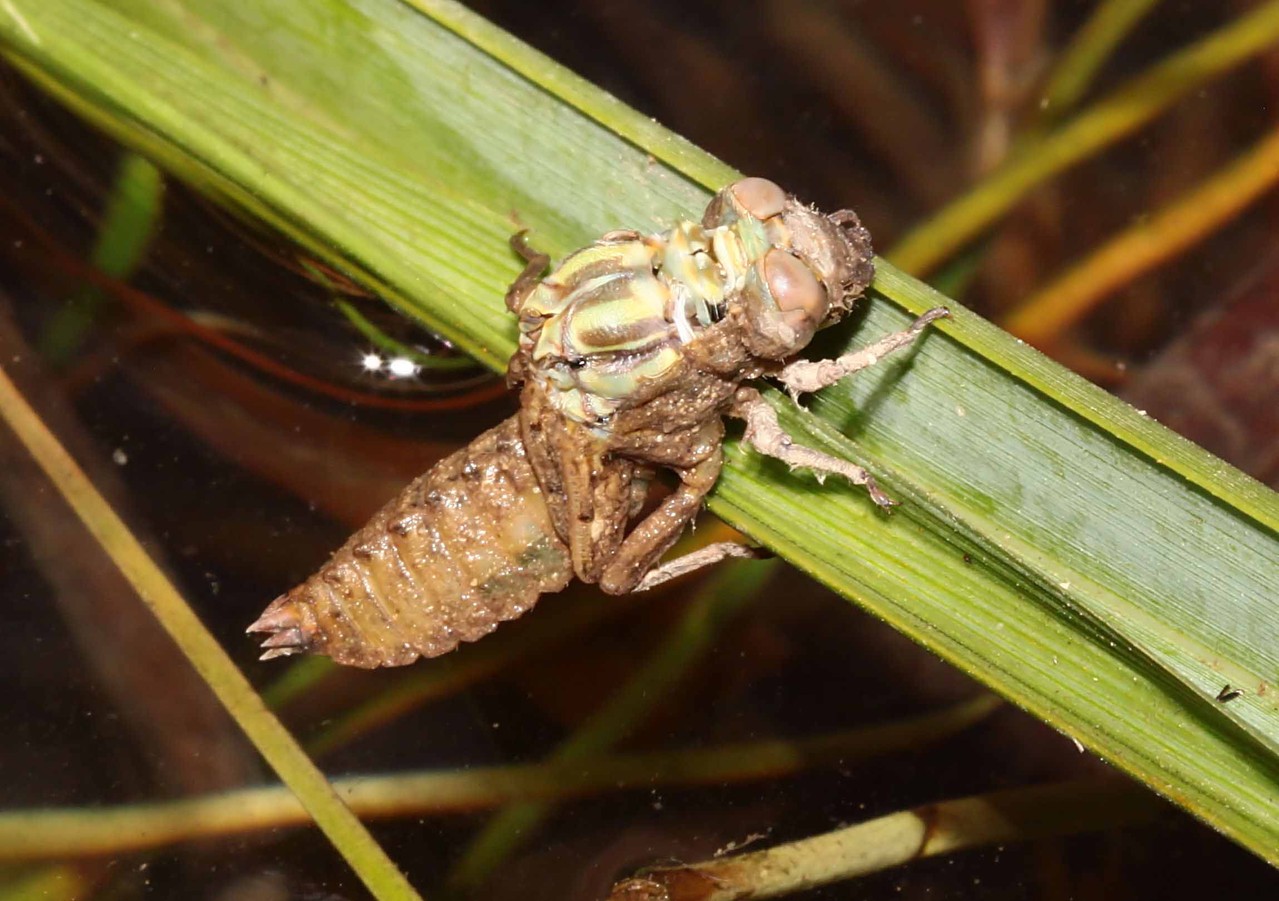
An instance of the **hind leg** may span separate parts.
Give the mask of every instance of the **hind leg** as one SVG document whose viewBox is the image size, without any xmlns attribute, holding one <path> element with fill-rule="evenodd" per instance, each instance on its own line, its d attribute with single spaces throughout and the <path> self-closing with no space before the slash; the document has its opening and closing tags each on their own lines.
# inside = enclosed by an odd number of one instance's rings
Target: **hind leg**
<svg viewBox="0 0 1279 901">
<path fill-rule="evenodd" d="M 624 539 L 613 558 L 604 568 L 599 582 L 601 589 L 610 594 L 624 594 L 647 587 L 715 561 L 710 558 L 691 567 L 669 569 L 664 575 L 654 576 L 668 567 L 675 567 L 684 557 L 658 568 L 657 561 L 674 543 L 700 510 L 705 496 L 713 486 L 722 467 L 722 455 L 717 444 L 710 456 L 687 468 L 676 470 L 681 483 L 654 511 L 634 526 Z"/>
<path fill-rule="evenodd" d="M 716 542 L 652 568 L 642 578 L 633 591 L 645 591 L 663 583 L 728 558 L 761 559 L 772 555 L 765 550 L 738 542 Z"/>
</svg>

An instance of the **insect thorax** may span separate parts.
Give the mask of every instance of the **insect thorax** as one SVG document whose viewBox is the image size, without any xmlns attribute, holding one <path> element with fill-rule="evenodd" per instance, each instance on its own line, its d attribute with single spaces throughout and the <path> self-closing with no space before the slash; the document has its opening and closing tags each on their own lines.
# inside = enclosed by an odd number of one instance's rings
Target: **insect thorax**
<svg viewBox="0 0 1279 901">
<path fill-rule="evenodd" d="M 647 394 L 678 371 L 687 348 L 705 328 L 723 317 L 727 298 L 750 287 L 756 263 L 778 237 L 760 221 L 747 217 L 712 227 L 685 220 L 664 233 L 642 236 L 633 232 L 615 232 L 568 257 L 544 279 L 520 308 L 521 352 L 530 363 L 527 372 L 546 392 L 551 403 L 567 418 L 604 429 L 610 417 L 640 393 Z"/>
</svg>

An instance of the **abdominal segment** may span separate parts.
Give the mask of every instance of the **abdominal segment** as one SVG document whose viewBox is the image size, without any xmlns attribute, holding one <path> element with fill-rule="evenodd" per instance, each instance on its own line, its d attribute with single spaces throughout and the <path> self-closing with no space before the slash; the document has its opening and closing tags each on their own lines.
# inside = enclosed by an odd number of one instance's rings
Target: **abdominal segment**
<svg viewBox="0 0 1279 901">
<path fill-rule="evenodd" d="M 474 641 L 531 608 L 541 594 L 562 590 L 574 575 L 567 547 L 554 530 L 545 499 L 527 459 L 516 418 L 508 419 L 412 482 L 357 533 L 311 578 L 275 600 L 249 631 L 272 633 L 263 643 L 264 658 L 304 652 L 324 653 L 340 663 L 364 667 L 400 665 L 446 653 L 464 641 Z"/>
</svg>

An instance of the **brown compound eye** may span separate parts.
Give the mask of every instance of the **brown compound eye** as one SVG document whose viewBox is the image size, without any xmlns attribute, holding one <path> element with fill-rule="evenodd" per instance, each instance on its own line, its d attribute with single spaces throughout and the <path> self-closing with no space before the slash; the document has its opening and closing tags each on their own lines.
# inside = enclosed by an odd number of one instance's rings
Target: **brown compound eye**
<svg viewBox="0 0 1279 901">
<path fill-rule="evenodd" d="M 807 332 L 809 338 L 824 320 L 829 310 L 828 294 L 807 265 L 791 254 L 774 247 L 766 255 L 763 262 L 763 274 L 770 294 L 788 324 L 801 333 Z"/>
<path fill-rule="evenodd" d="M 766 220 L 782 212 L 785 206 L 787 196 L 784 190 L 772 181 L 758 177 L 748 177 L 733 184 L 731 190 L 738 202 L 749 212 L 759 220 Z"/>
</svg>

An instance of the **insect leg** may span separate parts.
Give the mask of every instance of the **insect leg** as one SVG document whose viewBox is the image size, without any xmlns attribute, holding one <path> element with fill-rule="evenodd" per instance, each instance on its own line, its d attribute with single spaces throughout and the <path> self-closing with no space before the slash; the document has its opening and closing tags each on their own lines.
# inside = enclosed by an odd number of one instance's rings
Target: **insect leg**
<svg viewBox="0 0 1279 901">
<path fill-rule="evenodd" d="M 714 484 L 722 467 L 722 454 L 716 445 L 711 455 L 690 467 L 677 471 L 682 483 L 675 491 L 666 497 L 656 509 L 634 527 L 621 544 L 616 553 L 603 569 L 599 583 L 601 589 L 610 594 L 624 594 L 634 591 L 654 567 L 658 559 L 667 551 L 698 512 L 705 496 Z"/>
<path fill-rule="evenodd" d="M 888 334 L 867 347 L 831 360 L 810 361 L 799 360 L 786 365 L 774 377 L 783 384 L 793 398 L 822 389 L 851 374 L 875 364 L 887 354 L 912 344 L 932 321 L 949 316 L 949 311 L 944 307 L 937 307 L 925 313 L 904 330 Z"/>
<path fill-rule="evenodd" d="M 841 475 L 854 484 L 864 486 L 875 503 L 882 507 L 890 507 L 896 503 L 882 491 L 874 479 L 865 469 L 850 462 L 794 443 L 792 438 L 780 426 L 776 411 L 767 403 L 756 389 L 741 386 L 734 396 L 730 414 L 747 422 L 743 441 L 761 453 L 779 459 L 793 467 L 805 467 L 818 473 L 819 480 L 829 473 Z"/>
<path fill-rule="evenodd" d="M 665 582 L 730 557 L 756 559 L 769 556 L 768 552 L 739 542 L 716 542 L 667 562 L 648 571 L 633 590 L 637 592 L 647 590 Z"/>
<path fill-rule="evenodd" d="M 598 512 L 605 514 L 604 520 L 597 515 L 596 502 L 597 472 L 603 477 L 608 474 L 598 459 L 570 454 L 562 455 L 561 462 L 568 520 L 568 542 L 575 573 L 583 581 L 591 581 L 599 571 L 598 529 L 609 524 L 605 520 L 625 515 L 625 510 L 617 511 L 615 503 Z"/>
<path fill-rule="evenodd" d="M 626 459 L 606 457 L 594 436 L 574 423 L 552 417 L 544 417 L 542 431 L 535 436 L 528 453 L 536 466 L 546 467 L 542 487 L 549 514 L 556 523 L 569 550 L 574 573 L 584 582 L 596 582 L 621 545 L 639 490 L 632 485 L 636 464 Z"/>
<path fill-rule="evenodd" d="M 505 295 L 505 302 L 508 310 L 517 314 L 530 293 L 540 284 L 542 275 L 550 264 L 550 256 L 532 249 L 528 244 L 526 238 L 527 231 L 523 230 L 512 235 L 509 241 L 511 248 L 527 262 L 525 268 L 512 284 Z"/>
</svg>

